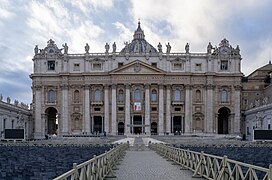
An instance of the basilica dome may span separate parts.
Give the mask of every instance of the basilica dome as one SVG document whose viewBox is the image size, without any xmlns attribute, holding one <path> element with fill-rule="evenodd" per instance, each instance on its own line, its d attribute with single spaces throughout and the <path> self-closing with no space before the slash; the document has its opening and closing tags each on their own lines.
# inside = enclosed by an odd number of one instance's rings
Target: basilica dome
<svg viewBox="0 0 272 180">
<path fill-rule="evenodd" d="M 131 53 L 140 53 L 138 54 L 147 53 L 156 53 L 158 52 L 152 45 L 148 43 L 145 39 L 144 31 L 141 29 L 140 22 L 138 22 L 138 27 L 134 34 L 134 38 L 131 43 L 125 43 L 125 47 L 121 50 L 120 54 Z"/>
</svg>

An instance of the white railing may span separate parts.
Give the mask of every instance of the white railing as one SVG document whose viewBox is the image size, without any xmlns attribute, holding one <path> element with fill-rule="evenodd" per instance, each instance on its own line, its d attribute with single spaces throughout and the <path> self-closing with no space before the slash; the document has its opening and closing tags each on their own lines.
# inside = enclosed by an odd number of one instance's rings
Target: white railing
<svg viewBox="0 0 272 180">
<path fill-rule="evenodd" d="M 183 169 L 188 169 L 194 172 L 192 177 L 202 177 L 211 180 L 260 180 L 258 179 L 267 180 L 272 180 L 272 165 L 269 166 L 269 169 L 261 167 L 248 164 L 226 158 L 228 157 L 226 156 L 223 157 L 206 154 L 202 151 L 201 153 L 193 151 L 172 147 L 168 145 L 160 144 L 149 144 L 149 147 L 154 150 L 159 154 L 169 159 L 182 166 Z"/>
<path fill-rule="evenodd" d="M 107 177 L 114 177 L 113 172 L 113 170 L 117 164 L 121 157 L 123 157 L 125 153 L 125 150 L 129 147 L 128 144 L 121 144 L 105 153 L 98 156 L 95 156 L 91 159 L 78 165 L 76 164 L 78 163 L 73 163 L 73 169 L 55 178 L 54 180 L 101 180 L 106 178 Z"/>
</svg>

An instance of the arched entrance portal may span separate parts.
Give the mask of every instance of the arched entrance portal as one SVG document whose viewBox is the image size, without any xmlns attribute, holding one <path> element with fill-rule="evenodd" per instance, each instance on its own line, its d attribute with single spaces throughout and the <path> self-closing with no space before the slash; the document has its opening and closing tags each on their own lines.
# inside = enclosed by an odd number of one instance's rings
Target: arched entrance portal
<svg viewBox="0 0 272 180">
<path fill-rule="evenodd" d="M 218 112 L 218 134 L 228 134 L 229 132 L 228 128 L 229 126 L 229 122 L 230 110 L 228 108 L 224 107 L 222 108 L 220 108 Z"/>
<path fill-rule="evenodd" d="M 157 135 L 157 123 L 156 122 L 152 122 L 151 125 L 151 134 L 153 135 Z"/>
<path fill-rule="evenodd" d="M 50 108 L 47 108 L 45 112 L 47 116 L 47 134 L 51 135 L 56 134 L 57 134 L 58 128 L 58 117 L 57 113 L 58 114 L 56 109 L 52 107 L 48 107 Z"/>
<path fill-rule="evenodd" d="M 118 135 L 124 135 L 124 122 L 119 122 L 118 125 Z"/>
</svg>

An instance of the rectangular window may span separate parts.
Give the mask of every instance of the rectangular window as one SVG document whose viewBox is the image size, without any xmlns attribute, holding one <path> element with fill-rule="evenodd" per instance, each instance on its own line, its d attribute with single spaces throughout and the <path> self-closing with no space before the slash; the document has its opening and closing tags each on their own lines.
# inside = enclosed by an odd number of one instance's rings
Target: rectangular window
<svg viewBox="0 0 272 180">
<path fill-rule="evenodd" d="M 157 63 L 153 63 L 155 62 L 151 63 L 151 67 L 152 66 L 157 68 Z"/>
<path fill-rule="evenodd" d="M 3 129 L 6 129 L 6 119 L 4 119 L 3 122 Z"/>
<path fill-rule="evenodd" d="M 195 71 L 201 71 L 202 70 L 202 66 L 201 68 L 202 64 L 198 63 L 195 65 Z"/>
<path fill-rule="evenodd" d="M 55 61 L 48 61 L 48 70 L 55 70 Z"/>
<path fill-rule="evenodd" d="M 80 64 L 79 63 L 75 63 L 74 66 L 74 71 L 80 71 Z"/>
<path fill-rule="evenodd" d="M 220 69 L 223 70 L 228 70 L 228 61 L 221 61 Z"/>
<path fill-rule="evenodd" d="M 182 63 L 173 63 L 172 68 L 173 66 L 173 70 L 182 70 L 183 68 Z"/>
<path fill-rule="evenodd" d="M 121 62 L 118 63 L 118 68 L 123 66 L 125 64 Z"/>
<path fill-rule="evenodd" d="M 124 107 L 118 107 L 118 111 L 124 111 Z"/>
<path fill-rule="evenodd" d="M 271 130 L 271 124 L 268 124 L 268 130 Z"/>
<path fill-rule="evenodd" d="M 94 63 L 93 66 L 93 70 L 101 70 L 102 68 L 102 64 L 100 63 Z"/>
<path fill-rule="evenodd" d="M 152 106 L 151 111 L 157 111 L 157 107 L 153 107 Z"/>
<path fill-rule="evenodd" d="M 175 107 L 175 111 L 181 111 L 181 108 L 177 107 Z"/>
<path fill-rule="evenodd" d="M 100 111 L 100 108 L 94 108 L 94 111 Z"/>
</svg>

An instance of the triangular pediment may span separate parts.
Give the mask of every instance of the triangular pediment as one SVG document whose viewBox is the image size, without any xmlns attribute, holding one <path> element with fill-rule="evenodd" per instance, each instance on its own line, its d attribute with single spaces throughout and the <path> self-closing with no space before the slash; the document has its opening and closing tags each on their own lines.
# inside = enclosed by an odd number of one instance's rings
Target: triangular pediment
<svg viewBox="0 0 272 180">
<path fill-rule="evenodd" d="M 166 72 L 158 68 L 152 66 L 146 63 L 142 62 L 138 60 L 136 60 L 128 64 L 124 65 L 123 66 L 113 70 L 108 74 L 110 74 L 114 75 L 115 74 L 160 74 L 162 75 L 166 73 Z"/>
</svg>

